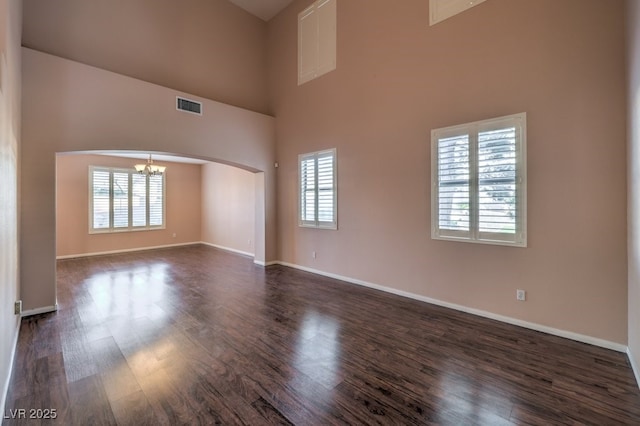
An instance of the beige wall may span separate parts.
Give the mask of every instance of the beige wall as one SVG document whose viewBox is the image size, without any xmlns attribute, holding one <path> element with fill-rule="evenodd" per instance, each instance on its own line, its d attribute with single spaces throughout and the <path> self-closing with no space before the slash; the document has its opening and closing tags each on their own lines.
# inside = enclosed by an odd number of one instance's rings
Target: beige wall
<svg viewBox="0 0 640 426">
<path fill-rule="evenodd" d="M 284 261 L 459 305 L 626 345 L 628 321 L 632 351 L 637 346 L 634 260 L 629 261 L 630 293 L 627 298 L 625 126 L 624 0 L 493 0 L 435 26 L 428 27 L 428 1 L 408 0 L 392 5 L 386 0 L 338 1 L 338 70 L 299 87 L 296 83 L 297 15 L 311 0 L 298 0 L 268 24 L 268 92 L 258 76 L 264 74 L 264 65 L 246 66 L 257 57 L 266 58 L 261 41 L 265 26 L 221 1 L 204 4 L 188 3 L 184 15 L 166 0 L 155 8 L 121 2 L 98 2 L 25 0 L 25 41 L 26 45 L 149 81 L 260 111 L 276 112 L 278 175 L 278 248 L 275 244 L 274 120 L 208 102 L 216 117 L 203 124 L 194 117 L 172 115 L 174 91 L 25 49 L 23 195 L 22 206 L 23 290 L 27 307 L 45 306 L 55 301 L 55 224 L 53 206 L 54 152 L 111 149 L 155 150 L 204 157 L 244 166 L 256 174 L 256 237 L 265 228 L 264 241 L 255 240 L 257 258 Z M 429 131 L 433 128 L 524 111 L 528 113 L 529 248 L 519 249 L 430 240 Z M 323 231 L 297 228 L 296 155 L 328 147 L 338 147 L 339 197 L 339 231 Z M 189 21 L 210 7 L 219 8 L 220 32 L 210 36 L 226 42 L 183 43 L 165 19 L 174 15 Z M 109 30 L 130 19 L 137 33 L 142 25 L 141 42 Z M 190 66 L 168 68 L 177 58 L 187 65 L 207 63 L 204 74 L 195 75 Z M 528 290 L 528 302 L 516 303 L 514 295 L 516 287 Z M 633 223 L 629 243 L 633 257 Z M 251 41 L 241 35 L 248 27 Z"/>
<path fill-rule="evenodd" d="M 296 86 L 297 15 L 311 0 L 298 0 L 269 23 L 270 90 L 277 123 L 279 260 L 458 305 L 623 345 L 627 342 L 627 297 L 626 224 L 624 0 L 492 0 L 430 28 L 427 0 L 338 1 L 337 70 L 301 86 Z M 528 249 L 431 240 L 430 235 L 430 129 L 521 112 L 528 113 Z M 297 224 L 296 155 L 331 147 L 338 148 L 338 231 L 298 228 Z M 515 301 L 517 287 L 529 292 L 525 303 Z"/>
<path fill-rule="evenodd" d="M 225 0 L 55 0 L 24 0 L 24 15 L 23 45 L 27 47 L 188 93 L 192 93 L 210 99 L 268 114 L 266 75 L 266 23 Z"/>
<path fill-rule="evenodd" d="M 206 243 L 247 254 L 254 255 L 255 213 L 256 195 L 255 183 L 256 179 L 255 174 L 238 168 L 216 163 L 202 165 L 202 241 Z"/>
<path fill-rule="evenodd" d="M 255 242 L 256 262 L 275 261 L 276 249 L 275 221 L 274 118 L 205 99 L 203 117 L 175 110 L 176 91 L 32 50 L 23 48 L 23 118 L 21 192 L 22 199 L 20 240 L 22 245 L 21 271 L 21 286 L 25 310 L 51 306 L 55 303 L 55 153 L 83 151 L 132 150 L 147 152 L 163 152 L 218 161 L 239 166 L 258 173 L 262 183 L 256 206 Z"/>
<path fill-rule="evenodd" d="M 89 234 L 89 200 L 88 175 L 89 166 L 97 166 L 131 168 L 138 160 L 111 156 L 67 154 L 56 156 L 56 255 L 60 257 L 176 244 L 195 243 L 200 242 L 201 200 L 201 166 L 192 164 L 161 162 L 156 163 L 166 166 L 166 228 L 157 230 L 95 234 Z"/>
<path fill-rule="evenodd" d="M 19 317 L 14 315 L 13 304 L 19 297 L 19 273 L 18 268 L 19 254 L 18 231 L 18 172 L 19 166 L 21 105 L 20 94 L 21 65 L 20 48 L 21 18 L 21 0 L 0 0 L 0 413 L 4 412 L 5 399 L 10 377 L 12 356 L 18 332 Z"/>
<path fill-rule="evenodd" d="M 630 0 L 627 2 L 628 53 L 629 108 L 628 113 L 629 122 L 628 155 L 628 294 L 628 339 L 629 355 L 635 371 L 637 379 L 640 385 L 640 3 L 636 0 Z"/>
</svg>

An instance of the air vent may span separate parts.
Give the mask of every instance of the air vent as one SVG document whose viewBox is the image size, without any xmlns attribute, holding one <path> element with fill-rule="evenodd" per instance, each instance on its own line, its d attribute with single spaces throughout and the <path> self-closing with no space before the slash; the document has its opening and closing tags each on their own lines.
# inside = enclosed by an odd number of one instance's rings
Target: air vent
<svg viewBox="0 0 640 426">
<path fill-rule="evenodd" d="M 177 97 L 177 109 L 183 111 L 199 115 L 202 115 L 202 103 L 186 99 L 187 98 Z"/>
</svg>

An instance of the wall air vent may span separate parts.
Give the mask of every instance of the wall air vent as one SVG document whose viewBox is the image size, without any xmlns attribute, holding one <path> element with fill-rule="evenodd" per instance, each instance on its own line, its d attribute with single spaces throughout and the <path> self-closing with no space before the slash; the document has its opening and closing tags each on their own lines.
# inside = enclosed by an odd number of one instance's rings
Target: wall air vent
<svg viewBox="0 0 640 426">
<path fill-rule="evenodd" d="M 193 114 L 202 115 L 202 103 L 194 101 L 184 98 L 177 96 L 177 102 L 176 106 L 177 110 L 188 112 Z"/>
</svg>

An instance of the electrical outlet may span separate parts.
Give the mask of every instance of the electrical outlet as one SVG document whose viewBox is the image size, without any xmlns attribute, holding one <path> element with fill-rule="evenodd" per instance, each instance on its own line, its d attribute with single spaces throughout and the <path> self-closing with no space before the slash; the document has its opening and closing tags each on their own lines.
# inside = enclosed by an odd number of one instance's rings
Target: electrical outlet
<svg viewBox="0 0 640 426">
<path fill-rule="evenodd" d="M 172 236 L 174 238 L 176 238 L 177 234 L 175 233 L 173 233 Z"/>
<path fill-rule="evenodd" d="M 14 314 L 16 315 L 20 315 L 22 312 L 22 301 L 20 300 L 18 301 L 16 301 L 14 305 Z"/>
<path fill-rule="evenodd" d="M 312 254 L 312 256 L 315 260 L 316 256 L 316 251 L 313 251 Z"/>
<path fill-rule="evenodd" d="M 516 292 L 516 299 L 519 301 L 526 301 L 526 291 L 521 289 L 517 289 Z"/>
</svg>

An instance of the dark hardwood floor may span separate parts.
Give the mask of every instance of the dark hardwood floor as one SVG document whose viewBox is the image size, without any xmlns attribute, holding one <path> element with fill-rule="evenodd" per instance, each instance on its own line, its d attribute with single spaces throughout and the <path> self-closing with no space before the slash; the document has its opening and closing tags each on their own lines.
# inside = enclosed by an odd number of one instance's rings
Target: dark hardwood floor
<svg viewBox="0 0 640 426">
<path fill-rule="evenodd" d="M 343 424 L 444 424 L 454 425 L 567 424 L 640 424 L 640 394 L 626 355 L 279 266 L 264 268 L 254 265 L 251 259 L 203 246 L 58 261 L 58 312 L 23 319 L 5 414 L 4 424 L 125 425 L 164 424 L 285 424 L 308 425 Z M 55 410 L 55 420 L 28 419 L 48 414 Z"/>
</svg>

